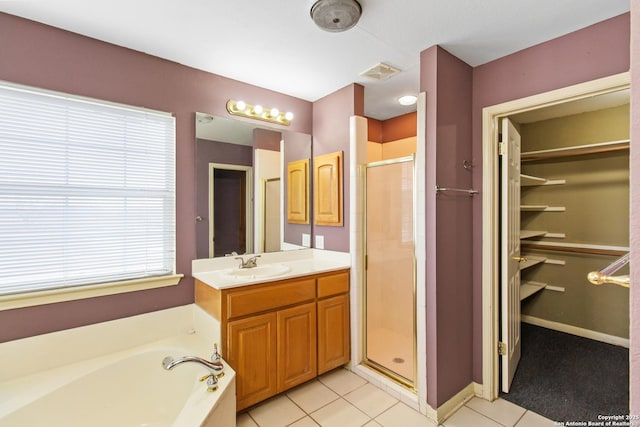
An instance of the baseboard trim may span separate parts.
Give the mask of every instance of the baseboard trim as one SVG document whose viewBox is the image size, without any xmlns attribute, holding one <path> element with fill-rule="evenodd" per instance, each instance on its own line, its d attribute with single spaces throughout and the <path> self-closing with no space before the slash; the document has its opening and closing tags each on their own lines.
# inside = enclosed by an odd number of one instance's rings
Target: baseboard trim
<svg viewBox="0 0 640 427">
<path fill-rule="evenodd" d="M 475 396 L 475 390 L 478 385 L 472 382 L 467 386 L 443 404 L 436 409 L 433 408 L 429 405 L 427 405 L 427 417 L 439 424 L 443 422 L 468 401 Z"/>
<path fill-rule="evenodd" d="M 521 315 L 521 321 L 530 324 L 582 337 L 622 347 L 629 348 L 630 344 L 630 340 L 626 338 L 610 335 L 599 332 L 561 323 L 526 315 Z"/>
<path fill-rule="evenodd" d="M 474 395 L 481 398 L 483 397 L 484 391 L 483 384 L 473 382 L 474 391 Z"/>
</svg>

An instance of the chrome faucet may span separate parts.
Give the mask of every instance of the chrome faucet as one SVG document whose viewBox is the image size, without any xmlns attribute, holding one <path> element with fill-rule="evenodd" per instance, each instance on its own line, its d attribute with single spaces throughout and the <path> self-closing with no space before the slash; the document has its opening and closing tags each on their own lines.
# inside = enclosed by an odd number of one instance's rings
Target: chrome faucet
<svg viewBox="0 0 640 427">
<path fill-rule="evenodd" d="M 238 268 L 242 269 L 245 268 L 252 268 L 257 267 L 257 258 L 261 256 L 260 255 L 256 255 L 254 256 L 249 258 L 245 261 L 242 257 L 237 257 L 234 259 L 239 260 L 240 260 L 240 263 Z"/>
<path fill-rule="evenodd" d="M 222 371 L 224 367 L 220 357 L 217 351 L 217 344 L 212 357 L 212 361 L 208 361 L 199 357 L 193 356 L 185 356 L 175 359 L 170 356 L 165 357 L 162 362 L 163 368 L 169 370 L 180 364 L 188 362 L 192 362 L 200 364 L 211 370 L 211 372 L 199 379 L 200 382 L 207 381 L 207 389 L 210 393 L 218 389 L 218 379 L 224 375 Z"/>
<path fill-rule="evenodd" d="M 168 356 L 163 359 L 162 364 L 164 369 L 169 370 L 173 369 L 177 365 L 187 362 L 192 362 L 200 364 L 210 369 L 215 372 L 219 372 L 223 370 L 224 367 L 222 362 L 219 360 L 212 361 L 208 361 L 202 358 L 194 356 L 185 356 L 175 359 L 170 356 Z"/>
</svg>

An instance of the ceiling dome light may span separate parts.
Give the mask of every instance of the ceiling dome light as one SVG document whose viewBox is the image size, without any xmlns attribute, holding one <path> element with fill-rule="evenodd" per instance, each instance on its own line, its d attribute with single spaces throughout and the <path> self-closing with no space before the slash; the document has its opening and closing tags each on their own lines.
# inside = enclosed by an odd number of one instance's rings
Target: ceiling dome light
<svg viewBox="0 0 640 427">
<path fill-rule="evenodd" d="M 361 16 L 362 10 L 360 3 L 356 0 L 318 0 L 312 6 L 310 12 L 311 17 L 317 26 L 326 31 L 333 32 L 338 32 L 345 31 L 355 26 Z"/>
<path fill-rule="evenodd" d="M 398 102 L 402 105 L 406 106 L 413 105 L 417 102 L 417 97 L 413 95 L 406 95 L 399 98 L 398 97 Z"/>
</svg>

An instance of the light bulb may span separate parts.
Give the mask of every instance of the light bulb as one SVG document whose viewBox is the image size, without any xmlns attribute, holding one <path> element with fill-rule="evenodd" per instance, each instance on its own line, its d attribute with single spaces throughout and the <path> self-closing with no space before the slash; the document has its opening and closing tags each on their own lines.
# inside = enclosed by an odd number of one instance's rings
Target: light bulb
<svg viewBox="0 0 640 427">
<path fill-rule="evenodd" d="M 264 111 L 262 106 L 258 104 L 259 105 L 255 105 L 253 111 L 254 109 L 254 113 L 258 115 L 261 115 L 263 112 Z"/>
<path fill-rule="evenodd" d="M 279 110 L 275 107 L 270 110 L 270 116 L 273 118 L 277 118 L 279 115 Z"/>
<path fill-rule="evenodd" d="M 240 100 L 241 101 L 237 101 L 236 106 L 237 110 L 243 112 L 246 108 L 246 103 L 244 101 Z"/>
<path fill-rule="evenodd" d="M 289 121 L 291 121 L 293 119 L 294 115 L 292 112 L 286 112 L 285 115 L 285 119 Z"/>
</svg>

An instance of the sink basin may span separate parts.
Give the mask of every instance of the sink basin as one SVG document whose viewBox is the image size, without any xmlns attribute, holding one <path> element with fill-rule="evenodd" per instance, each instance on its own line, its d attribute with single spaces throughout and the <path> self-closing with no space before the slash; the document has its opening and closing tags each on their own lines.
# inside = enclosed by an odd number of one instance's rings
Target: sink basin
<svg viewBox="0 0 640 427">
<path fill-rule="evenodd" d="M 227 277 L 238 279 L 242 279 L 267 278 L 281 275 L 291 271 L 291 268 L 282 264 L 269 264 L 265 265 L 261 265 L 251 268 L 234 268 L 226 271 L 222 274 Z"/>
</svg>

